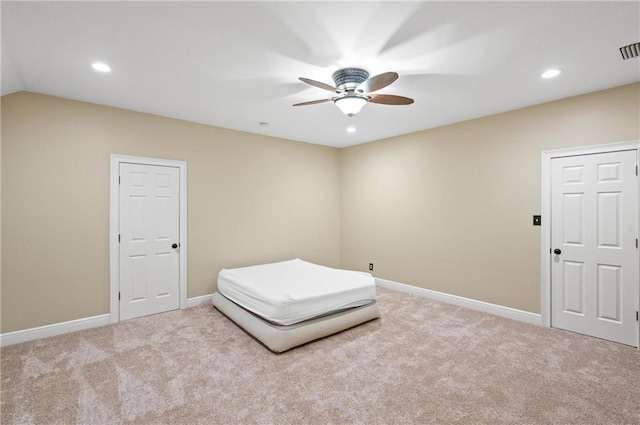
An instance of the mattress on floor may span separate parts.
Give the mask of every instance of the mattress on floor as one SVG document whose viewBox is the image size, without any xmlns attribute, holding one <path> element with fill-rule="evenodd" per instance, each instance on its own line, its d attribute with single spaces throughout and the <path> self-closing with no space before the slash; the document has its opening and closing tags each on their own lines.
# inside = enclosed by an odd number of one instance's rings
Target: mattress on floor
<svg viewBox="0 0 640 425">
<path fill-rule="evenodd" d="M 284 326 L 271 323 L 236 304 L 216 291 L 213 295 L 213 305 L 222 313 L 262 343 L 273 352 L 280 353 L 300 345 L 334 334 L 380 317 L 378 303 L 374 300 L 367 304 L 316 318 L 292 325 Z"/>
<path fill-rule="evenodd" d="M 376 299 L 375 281 L 369 273 L 336 269 L 318 265 L 298 259 L 255 266 L 221 270 L 218 277 L 218 291 L 228 299 L 268 321 L 280 325 L 290 325 L 342 310 L 365 305 Z"/>
</svg>

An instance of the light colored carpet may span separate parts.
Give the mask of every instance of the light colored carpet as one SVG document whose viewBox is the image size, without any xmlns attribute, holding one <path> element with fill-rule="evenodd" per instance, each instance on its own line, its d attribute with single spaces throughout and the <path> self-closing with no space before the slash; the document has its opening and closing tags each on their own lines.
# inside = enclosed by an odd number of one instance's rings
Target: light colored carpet
<svg viewBox="0 0 640 425">
<path fill-rule="evenodd" d="M 163 423 L 172 424 L 355 424 L 446 423 L 483 424 L 519 423 L 640 424 L 640 354 L 634 348 L 557 330 L 529 325 L 385 289 L 378 289 L 382 318 L 279 355 L 270 352 L 209 305 L 138 319 L 109 326 L 2 348 L 1 353 L 1 423 L 67 424 Z"/>
</svg>

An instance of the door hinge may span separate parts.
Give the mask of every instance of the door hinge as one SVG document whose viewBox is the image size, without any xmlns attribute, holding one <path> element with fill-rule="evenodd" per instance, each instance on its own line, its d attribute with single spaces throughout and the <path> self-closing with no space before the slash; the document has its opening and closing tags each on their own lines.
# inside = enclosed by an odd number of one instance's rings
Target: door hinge
<svg viewBox="0 0 640 425">
<path fill-rule="evenodd" d="M 120 244 L 121 240 L 121 236 L 119 233 L 118 237 L 118 241 Z"/>
<path fill-rule="evenodd" d="M 636 321 L 639 321 L 639 311 L 636 311 Z"/>
<path fill-rule="evenodd" d="M 636 176 L 638 176 L 638 167 L 636 164 Z"/>
<path fill-rule="evenodd" d="M 118 299 L 120 302 L 121 298 L 121 294 L 119 291 L 118 295 Z"/>
<path fill-rule="evenodd" d="M 121 180 L 121 176 L 118 176 L 118 183 L 120 186 Z"/>
<path fill-rule="evenodd" d="M 636 238 L 636 248 L 638 248 L 638 238 Z"/>
</svg>

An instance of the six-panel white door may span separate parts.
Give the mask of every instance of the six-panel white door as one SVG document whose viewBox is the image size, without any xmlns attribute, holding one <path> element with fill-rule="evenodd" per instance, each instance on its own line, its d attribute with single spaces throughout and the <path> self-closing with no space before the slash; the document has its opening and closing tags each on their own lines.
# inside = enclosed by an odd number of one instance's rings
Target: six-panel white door
<svg viewBox="0 0 640 425">
<path fill-rule="evenodd" d="M 551 244 L 552 250 L 551 275 L 551 326 L 560 328 L 634 346 L 638 346 L 638 323 L 635 316 L 638 308 L 637 279 L 637 258 L 638 217 L 636 163 L 636 150 L 556 158 L 552 159 L 551 198 Z"/>
<path fill-rule="evenodd" d="M 175 167 L 120 163 L 119 217 L 120 231 L 120 319 L 124 320 L 180 308 L 179 282 L 179 169 Z"/>
</svg>

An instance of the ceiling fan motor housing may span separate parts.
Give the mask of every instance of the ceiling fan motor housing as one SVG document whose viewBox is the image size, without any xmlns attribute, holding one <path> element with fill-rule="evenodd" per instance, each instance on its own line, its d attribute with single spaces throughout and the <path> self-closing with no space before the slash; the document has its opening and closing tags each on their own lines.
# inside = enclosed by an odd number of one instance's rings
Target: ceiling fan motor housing
<svg viewBox="0 0 640 425">
<path fill-rule="evenodd" d="M 344 68 L 338 70 L 333 73 L 332 77 L 334 81 L 337 88 L 341 91 L 354 91 L 361 83 L 365 81 L 369 78 L 369 74 L 366 70 L 359 68 Z"/>
</svg>

